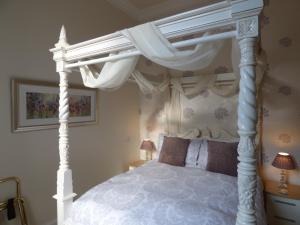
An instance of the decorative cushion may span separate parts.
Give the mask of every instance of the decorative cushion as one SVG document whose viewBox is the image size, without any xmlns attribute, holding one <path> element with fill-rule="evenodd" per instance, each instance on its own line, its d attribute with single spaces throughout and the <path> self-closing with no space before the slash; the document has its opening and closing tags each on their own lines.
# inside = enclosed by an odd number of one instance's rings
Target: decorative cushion
<svg viewBox="0 0 300 225">
<path fill-rule="evenodd" d="M 213 172 L 220 173 L 232 176 L 237 176 L 238 153 L 237 151 L 238 143 L 236 142 L 232 143 L 228 142 L 224 142 L 214 141 L 208 140 L 208 158 L 207 163 L 206 170 Z"/>
<path fill-rule="evenodd" d="M 155 153 L 154 159 L 158 161 L 159 157 L 162 147 L 165 135 L 166 134 L 160 133 L 158 136 L 157 144 L 156 147 L 157 145 L 156 150 L 156 155 Z"/>
<path fill-rule="evenodd" d="M 189 139 L 184 139 L 176 137 L 166 137 L 165 135 L 161 151 L 159 157 L 159 162 L 165 163 L 176 166 L 185 166 L 185 161 L 187 153 L 187 151 L 190 141 Z"/>
<path fill-rule="evenodd" d="M 191 139 L 187 152 L 187 154 L 185 164 L 186 167 L 190 167 L 203 169 L 205 170 L 206 169 L 207 161 L 207 153 L 208 155 L 207 148 L 207 140 L 205 139 L 201 139 L 197 138 L 199 139 Z"/>
</svg>

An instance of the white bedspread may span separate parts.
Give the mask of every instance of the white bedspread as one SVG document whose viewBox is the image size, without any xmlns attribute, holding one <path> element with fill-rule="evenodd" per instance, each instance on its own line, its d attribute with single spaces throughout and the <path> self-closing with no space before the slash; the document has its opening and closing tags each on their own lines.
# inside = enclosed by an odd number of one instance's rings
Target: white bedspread
<svg viewBox="0 0 300 225">
<path fill-rule="evenodd" d="M 129 172 L 114 177 L 107 181 L 92 188 L 77 200 L 73 205 L 71 216 L 67 221 L 66 225 L 235 225 L 238 200 L 237 189 L 237 179 L 234 177 L 210 172 L 195 168 L 177 167 L 152 161 L 143 166 Z M 258 225 L 265 225 L 265 216 L 263 203 L 261 186 L 259 184 L 257 198 L 257 211 Z"/>
</svg>

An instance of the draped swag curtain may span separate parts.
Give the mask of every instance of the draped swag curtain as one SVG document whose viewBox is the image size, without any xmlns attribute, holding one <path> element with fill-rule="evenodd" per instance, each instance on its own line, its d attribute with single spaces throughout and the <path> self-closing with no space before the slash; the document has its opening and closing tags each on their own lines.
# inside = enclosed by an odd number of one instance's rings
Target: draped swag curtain
<svg viewBox="0 0 300 225">
<path fill-rule="evenodd" d="M 160 84 L 155 85 L 144 76 L 141 72 L 136 69 L 137 62 L 139 57 L 137 56 L 129 57 L 118 60 L 105 63 L 103 67 L 100 71 L 95 65 L 89 66 L 81 66 L 80 70 L 84 85 L 93 88 L 98 88 L 104 90 L 114 90 L 120 87 L 131 77 L 136 81 L 141 91 L 145 94 L 159 93 L 165 91 L 168 87 L 172 87 L 170 101 L 165 104 L 166 126 L 166 133 L 172 134 L 176 134 L 180 133 L 181 115 L 180 95 L 182 94 L 188 97 L 195 96 L 205 89 L 209 89 L 218 95 L 226 97 L 234 95 L 238 91 L 239 75 L 239 70 L 238 66 L 240 57 L 237 43 L 233 39 L 232 46 L 232 58 L 233 70 L 236 77 L 235 81 L 229 89 L 224 90 L 215 86 L 216 75 L 198 75 L 196 84 L 192 88 L 184 89 L 178 77 L 172 77 L 165 75 L 163 80 Z M 210 65 L 219 52 L 225 41 L 218 41 L 198 44 L 193 49 L 181 50 L 176 48 L 164 37 L 156 26 L 152 23 L 147 23 L 129 29 L 123 30 L 122 34 L 127 37 L 140 52 L 148 59 L 164 67 L 181 71 L 193 71 L 200 70 Z M 263 74 L 260 70 L 258 74 Z M 204 36 L 209 34 L 205 32 Z M 113 54 L 122 54 L 123 52 Z"/>
</svg>

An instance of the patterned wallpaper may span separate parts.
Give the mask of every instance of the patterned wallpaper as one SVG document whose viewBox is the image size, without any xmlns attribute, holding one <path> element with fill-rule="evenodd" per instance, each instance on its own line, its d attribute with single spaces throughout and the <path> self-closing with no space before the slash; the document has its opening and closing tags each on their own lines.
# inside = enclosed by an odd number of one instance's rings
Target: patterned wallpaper
<svg viewBox="0 0 300 225">
<path fill-rule="evenodd" d="M 262 91 L 263 99 L 263 135 L 262 166 L 261 171 L 263 176 L 267 179 L 278 180 L 280 171 L 271 166 L 272 161 L 279 150 L 291 153 L 299 167 L 300 165 L 300 53 L 300 31 L 298 23 L 300 19 L 300 2 L 296 0 L 287 0 L 283 5 L 281 1 L 271 0 L 265 1 L 266 5 L 261 20 L 262 46 L 267 53 L 269 68 L 268 74 L 264 79 Z M 181 97 L 182 111 L 182 126 L 183 130 L 188 130 L 194 128 L 203 128 L 208 127 L 212 129 L 219 127 L 224 128 L 232 133 L 236 133 L 236 120 L 237 96 L 226 98 L 221 97 L 214 94 L 209 90 L 205 90 L 199 96 L 189 99 L 183 96 Z M 149 138 L 156 141 L 158 133 L 163 132 L 164 116 L 163 107 L 170 94 L 166 92 L 160 95 L 148 96 L 141 95 L 140 123 L 141 133 L 141 138 Z M 209 68 L 205 69 L 202 73 L 224 73 L 232 71 L 230 56 L 231 43 L 228 41 L 220 54 Z M 300 184 L 300 169 L 294 171 L 290 171 L 290 182 Z M 151 70 L 154 64 L 147 62 L 145 66 Z"/>
<path fill-rule="evenodd" d="M 300 11 L 300 2 L 295 0 L 286 0 L 283 5 L 281 1 L 270 0 L 265 2 L 267 3 L 262 16 L 262 46 L 267 52 L 269 67 L 269 71 L 268 75 L 265 79 L 263 90 L 263 150 L 262 154 L 263 164 L 262 172 L 265 177 L 271 179 L 279 179 L 279 170 L 270 165 L 277 152 L 282 151 L 289 152 L 294 158 L 298 166 L 298 170 L 290 172 L 290 182 L 300 184 L 300 172 L 299 168 L 300 164 L 300 106 L 299 102 L 300 96 L 300 57 L 299 53 L 300 47 L 300 32 L 298 22 L 300 18 L 299 9 Z"/>
</svg>

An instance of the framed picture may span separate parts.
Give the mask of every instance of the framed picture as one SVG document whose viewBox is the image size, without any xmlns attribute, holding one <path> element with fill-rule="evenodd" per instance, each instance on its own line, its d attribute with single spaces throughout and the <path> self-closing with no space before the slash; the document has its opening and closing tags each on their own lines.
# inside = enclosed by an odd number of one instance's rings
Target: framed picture
<svg viewBox="0 0 300 225">
<path fill-rule="evenodd" d="M 55 83 L 40 81 L 36 81 L 17 79 L 12 79 L 12 132 L 29 131 L 47 129 L 58 128 L 59 124 L 58 120 L 59 108 L 59 85 Z M 97 89 L 92 89 L 81 86 L 70 85 L 69 90 L 69 122 L 70 126 L 88 125 L 97 123 Z"/>
</svg>

